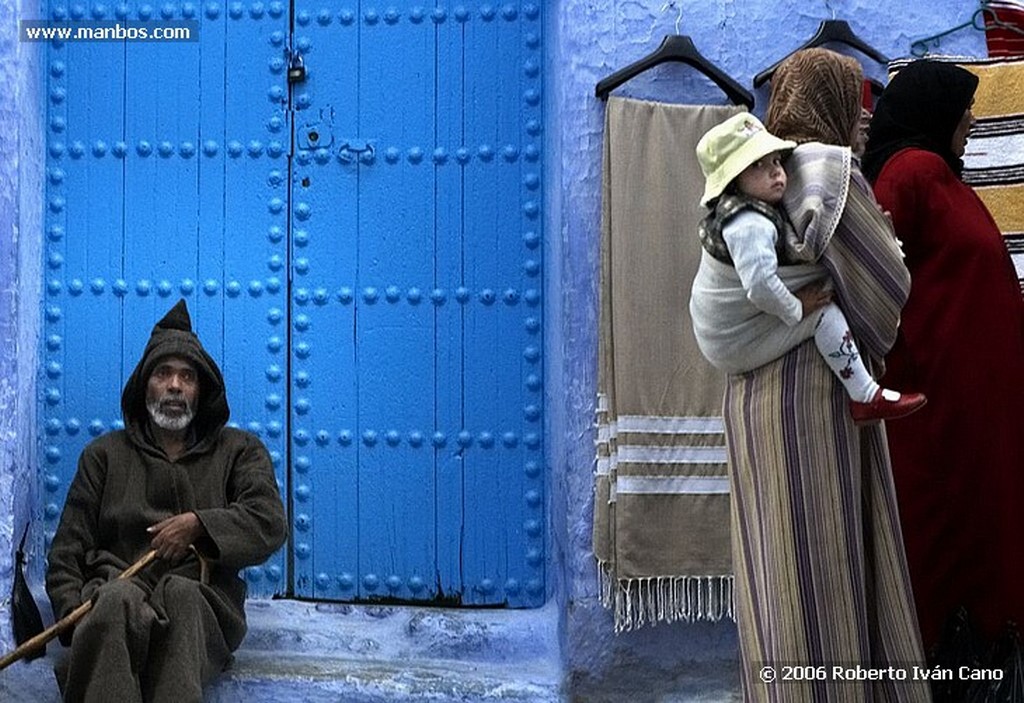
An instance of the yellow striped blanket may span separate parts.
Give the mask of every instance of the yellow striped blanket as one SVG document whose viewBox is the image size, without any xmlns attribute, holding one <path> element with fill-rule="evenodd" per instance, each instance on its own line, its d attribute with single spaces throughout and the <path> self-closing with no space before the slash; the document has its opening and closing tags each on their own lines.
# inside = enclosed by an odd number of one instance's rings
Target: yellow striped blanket
<svg viewBox="0 0 1024 703">
<path fill-rule="evenodd" d="M 964 157 L 963 181 L 974 188 L 990 211 L 1004 237 L 1024 289 L 1024 56 L 1012 58 L 973 58 L 938 56 L 927 56 L 929 60 L 955 63 L 978 76 L 979 82 L 972 111 L 977 122 L 970 133 Z M 907 59 L 890 63 L 891 75 L 907 64 Z"/>
</svg>

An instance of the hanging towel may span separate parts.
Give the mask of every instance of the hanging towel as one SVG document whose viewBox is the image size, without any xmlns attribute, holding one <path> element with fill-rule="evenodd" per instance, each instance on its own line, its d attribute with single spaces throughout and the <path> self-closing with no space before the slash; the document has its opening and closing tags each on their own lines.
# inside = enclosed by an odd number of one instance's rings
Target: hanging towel
<svg viewBox="0 0 1024 703">
<path fill-rule="evenodd" d="M 1024 290 L 1024 57 L 979 59 L 943 56 L 928 56 L 929 60 L 955 63 L 979 77 L 979 81 L 972 109 L 976 122 L 970 133 L 964 156 L 963 182 L 972 187 L 985 204 L 1003 235 Z M 891 76 L 910 61 L 901 60 L 890 63 Z"/>
<path fill-rule="evenodd" d="M 689 291 L 702 253 L 696 226 L 706 211 L 698 205 L 704 182 L 695 155 L 696 142 L 705 131 L 741 109 L 733 106 L 683 106 L 612 97 L 607 104 L 604 140 L 598 395 L 593 547 L 599 566 L 604 604 L 614 610 L 616 632 L 652 623 L 733 617 L 729 520 L 730 507 L 722 408 L 725 378 L 700 355 L 688 311 Z"/>
</svg>

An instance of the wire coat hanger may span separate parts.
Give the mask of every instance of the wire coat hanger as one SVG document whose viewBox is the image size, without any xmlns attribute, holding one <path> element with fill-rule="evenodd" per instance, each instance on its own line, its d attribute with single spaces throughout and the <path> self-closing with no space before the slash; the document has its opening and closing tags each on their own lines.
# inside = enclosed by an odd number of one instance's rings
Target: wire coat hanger
<svg viewBox="0 0 1024 703">
<path fill-rule="evenodd" d="M 685 63 L 699 70 L 717 84 L 735 104 L 745 105 L 749 109 L 754 107 L 754 96 L 737 82 L 700 54 L 689 36 L 680 35 L 681 7 L 678 12 L 675 24 L 675 34 L 665 36 L 661 44 L 655 51 L 599 81 L 596 86 L 595 95 L 604 101 L 612 90 L 652 67 L 667 62 L 680 62 Z M 675 7 L 675 2 L 667 2 L 662 8 L 663 13 L 668 7 Z"/>
<path fill-rule="evenodd" d="M 841 43 L 857 50 L 879 63 L 886 64 L 889 60 L 884 54 L 868 44 L 853 32 L 847 21 L 835 19 L 833 10 L 833 18 L 824 20 L 820 24 L 815 34 L 810 39 L 797 49 L 788 54 L 771 66 L 757 74 L 753 80 L 754 88 L 759 87 L 770 78 L 781 64 L 794 53 L 804 49 L 821 46 L 827 43 Z"/>
<path fill-rule="evenodd" d="M 928 54 L 930 48 L 939 47 L 941 39 L 963 29 L 970 28 L 981 31 L 993 27 L 1005 29 L 1024 36 L 1024 31 L 1020 27 L 1001 21 L 995 11 L 985 2 L 981 2 L 979 7 L 968 21 L 933 35 L 912 41 L 910 49 L 911 54 L 919 58 L 923 57 Z M 981 17 L 981 24 L 977 23 Z"/>
</svg>

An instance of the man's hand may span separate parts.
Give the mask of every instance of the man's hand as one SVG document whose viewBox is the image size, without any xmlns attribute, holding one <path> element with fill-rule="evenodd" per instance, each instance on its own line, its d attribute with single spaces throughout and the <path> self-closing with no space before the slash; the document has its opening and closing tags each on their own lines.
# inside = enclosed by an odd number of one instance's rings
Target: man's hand
<svg viewBox="0 0 1024 703">
<path fill-rule="evenodd" d="M 151 546 L 156 550 L 159 557 L 173 563 L 184 557 L 187 553 L 190 546 L 205 534 L 205 529 L 194 512 L 189 512 L 173 516 L 151 526 L 146 530 L 152 535 Z"/>
</svg>

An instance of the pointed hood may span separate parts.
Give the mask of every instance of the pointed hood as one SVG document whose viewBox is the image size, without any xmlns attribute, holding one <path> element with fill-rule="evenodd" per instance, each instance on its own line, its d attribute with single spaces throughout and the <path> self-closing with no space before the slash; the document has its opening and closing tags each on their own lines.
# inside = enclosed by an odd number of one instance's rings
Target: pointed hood
<svg viewBox="0 0 1024 703">
<path fill-rule="evenodd" d="M 149 377 L 160 359 L 172 355 L 187 359 L 196 367 L 200 380 L 198 404 L 192 426 L 196 430 L 197 447 L 215 438 L 230 416 L 222 374 L 215 362 L 205 350 L 192 330 L 191 321 L 185 300 L 181 299 L 154 327 L 141 359 L 127 381 L 122 394 L 121 406 L 126 428 L 134 442 L 147 445 L 144 429 L 149 419 L 145 404 L 146 389 Z"/>
</svg>

